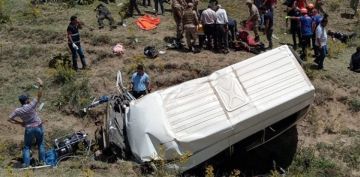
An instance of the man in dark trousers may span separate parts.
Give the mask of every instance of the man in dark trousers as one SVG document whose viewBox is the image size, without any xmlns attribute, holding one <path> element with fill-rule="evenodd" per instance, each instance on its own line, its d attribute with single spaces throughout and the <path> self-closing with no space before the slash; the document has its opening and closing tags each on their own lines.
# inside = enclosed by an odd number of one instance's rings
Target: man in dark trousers
<svg viewBox="0 0 360 177">
<path fill-rule="evenodd" d="M 136 0 L 130 0 L 129 9 L 127 16 L 132 17 L 133 15 L 134 8 L 137 12 L 139 14 L 137 15 L 142 15 L 142 14 L 138 7 Z"/>
<path fill-rule="evenodd" d="M 216 13 L 213 9 L 213 5 L 209 4 L 207 9 L 203 11 L 202 11 L 201 15 L 200 20 L 203 26 L 205 35 L 206 35 L 207 41 L 207 49 L 212 49 L 213 41 L 215 39 L 215 35 L 214 33 L 216 29 L 215 27 L 216 21 Z"/>
<path fill-rule="evenodd" d="M 140 64 L 137 67 L 137 72 L 133 73 L 132 77 L 131 78 L 131 87 L 132 95 L 136 98 L 138 98 L 144 95 L 145 95 L 151 91 L 150 83 L 150 79 L 148 75 L 144 71 L 144 66 Z"/>
<path fill-rule="evenodd" d="M 31 147 L 33 143 L 33 139 L 35 139 L 38 146 L 39 152 L 39 158 L 40 164 L 45 164 L 45 154 L 46 152 L 44 142 L 44 133 L 43 124 L 36 110 L 37 106 L 40 101 L 42 94 L 43 81 L 38 78 L 37 80 L 39 91 L 38 89 L 37 99 L 30 100 L 29 96 L 25 94 L 19 96 L 19 100 L 22 106 L 14 110 L 9 117 L 8 121 L 13 124 L 17 124 L 25 128 L 24 142 L 23 157 L 23 168 L 29 167 L 31 159 L 30 154 Z"/>
<path fill-rule="evenodd" d="M 70 21 L 70 23 L 67 28 L 68 45 L 71 51 L 72 55 L 72 57 L 73 69 L 77 71 L 78 69 L 77 58 L 79 54 L 81 61 L 82 65 L 82 69 L 86 69 L 87 66 L 84 54 L 83 55 L 83 50 L 80 43 L 80 36 L 79 29 L 82 29 L 82 23 L 78 21 L 76 16 L 71 16 Z"/>
<path fill-rule="evenodd" d="M 264 34 L 265 34 L 268 41 L 269 42 L 268 49 L 272 49 L 273 45 L 272 41 L 273 27 L 273 14 L 271 10 L 266 8 L 268 7 L 264 6 L 260 8 L 261 13 L 265 14 L 264 15 Z"/>
<path fill-rule="evenodd" d="M 143 5 L 144 7 L 149 6 L 151 6 L 151 0 L 143 0 Z M 146 3 L 147 1 L 147 5 Z"/>
<path fill-rule="evenodd" d="M 114 20 L 110 12 L 106 6 L 102 4 L 100 4 L 96 7 L 95 11 L 97 12 L 96 18 L 97 16 L 99 28 L 100 29 L 104 28 L 104 24 L 103 20 L 105 19 L 109 20 L 110 29 L 113 29 L 117 27 L 114 24 Z"/>
<path fill-rule="evenodd" d="M 296 50 L 298 45 L 296 37 L 297 39 L 298 37 L 299 44 L 301 40 L 301 36 L 300 25 L 299 21 L 295 19 L 291 19 L 290 22 L 290 31 L 292 35 L 293 45 L 293 49 L 295 49 Z M 291 17 L 300 17 L 301 15 L 300 11 L 295 7 L 297 6 L 292 6 L 287 15 Z M 286 25 L 288 25 L 288 19 L 286 19 Z"/>
<path fill-rule="evenodd" d="M 154 0 L 155 2 L 155 13 L 156 15 L 160 14 L 163 15 L 165 13 L 163 4 L 165 0 Z M 159 13 L 159 5 L 160 7 L 161 13 Z"/>
<path fill-rule="evenodd" d="M 308 14 L 308 10 L 305 8 L 301 8 L 300 11 L 302 15 L 303 16 L 297 17 L 291 17 L 287 16 L 286 18 L 292 19 L 293 20 L 297 20 L 300 22 L 301 40 L 302 53 L 301 56 L 302 59 L 305 60 L 307 59 L 307 49 L 310 45 L 310 41 L 312 37 L 315 24 L 314 24 L 312 19 Z"/>
</svg>

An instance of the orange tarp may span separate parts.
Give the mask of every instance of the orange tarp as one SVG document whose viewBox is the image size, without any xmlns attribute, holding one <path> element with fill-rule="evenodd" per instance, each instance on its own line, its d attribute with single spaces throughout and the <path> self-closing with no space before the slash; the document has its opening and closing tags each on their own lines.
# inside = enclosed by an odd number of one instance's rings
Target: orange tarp
<svg viewBox="0 0 360 177">
<path fill-rule="evenodd" d="M 145 15 L 143 16 L 138 18 L 135 22 L 141 29 L 146 30 L 151 30 L 156 28 L 160 23 L 160 18 L 153 17 L 149 15 Z"/>
</svg>

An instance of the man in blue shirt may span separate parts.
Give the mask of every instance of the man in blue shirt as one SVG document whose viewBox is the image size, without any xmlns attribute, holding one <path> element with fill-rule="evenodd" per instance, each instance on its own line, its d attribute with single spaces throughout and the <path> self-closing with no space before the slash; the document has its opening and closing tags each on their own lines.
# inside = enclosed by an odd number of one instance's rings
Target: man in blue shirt
<svg viewBox="0 0 360 177">
<path fill-rule="evenodd" d="M 150 79 L 148 75 L 144 72 L 144 68 L 143 65 L 138 65 L 137 68 L 137 72 L 133 73 L 132 77 L 131 78 L 131 85 L 132 95 L 136 98 L 138 98 L 144 95 L 145 95 L 151 91 L 150 84 Z"/>
<path fill-rule="evenodd" d="M 306 8 L 301 8 L 300 11 L 302 15 L 301 17 L 287 17 L 287 18 L 299 20 L 300 21 L 301 35 L 301 41 L 302 53 L 301 58 L 304 60 L 306 60 L 307 56 L 307 48 L 310 44 L 310 39 L 312 38 L 314 26 L 313 20 L 308 14 L 308 12 Z"/>
</svg>

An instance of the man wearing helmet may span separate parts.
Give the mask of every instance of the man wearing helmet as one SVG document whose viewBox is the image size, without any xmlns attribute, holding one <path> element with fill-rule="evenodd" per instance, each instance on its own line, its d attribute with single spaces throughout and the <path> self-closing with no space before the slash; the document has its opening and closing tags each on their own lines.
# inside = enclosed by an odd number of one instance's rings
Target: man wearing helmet
<svg viewBox="0 0 360 177">
<path fill-rule="evenodd" d="M 305 8 L 303 8 L 299 10 L 301 11 L 302 16 L 298 17 L 291 17 L 287 16 L 286 18 L 295 19 L 300 21 L 301 31 L 301 41 L 302 53 L 301 58 L 304 60 L 306 60 L 307 56 L 307 47 L 309 46 L 311 37 L 312 37 L 313 33 L 313 29 L 315 28 L 312 18 L 308 15 L 308 10 Z"/>
</svg>

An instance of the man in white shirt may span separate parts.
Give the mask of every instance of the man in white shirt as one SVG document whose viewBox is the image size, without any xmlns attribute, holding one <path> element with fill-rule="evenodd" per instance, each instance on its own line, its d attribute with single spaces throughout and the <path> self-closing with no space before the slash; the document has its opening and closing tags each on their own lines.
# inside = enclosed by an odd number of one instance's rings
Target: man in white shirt
<svg viewBox="0 0 360 177">
<path fill-rule="evenodd" d="M 327 42 L 328 38 L 327 37 L 327 33 L 325 28 L 328 22 L 329 21 L 325 18 L 321 21 L 320 25 L 317 26 L 316 31 L 316 39 L 315 44 L 318 50 L 319 55 L 318 55 L 314 61 L 314 62 L 318 64 L 318 68 L 316 69 L 323 69 L 323 63 L 325 58 L 327 54 Z"/>
<path fill-rule="evenodd" d="M 203 11 L 201 15 L 200 20 L 203 26 L 205 35 L 206 35 L 207 41 L 207 48 L 210 49 L 212 48 L 213 41 L 214 37 L 215 26 L 216 20 L 216 14 L 214 10 L 211 8 L 213 8 L 211 4 L 209 4 L 207 9 Z"/>
<path fill-rule="evenodd" d="M 228 18 L 225 9 L 221 8 L 221 6 L 219 3 L 216 7 L 216 32 L 215 49 L 220 51 L 225 54 L 229 52 L 228 47 Z"/>
</svg>

